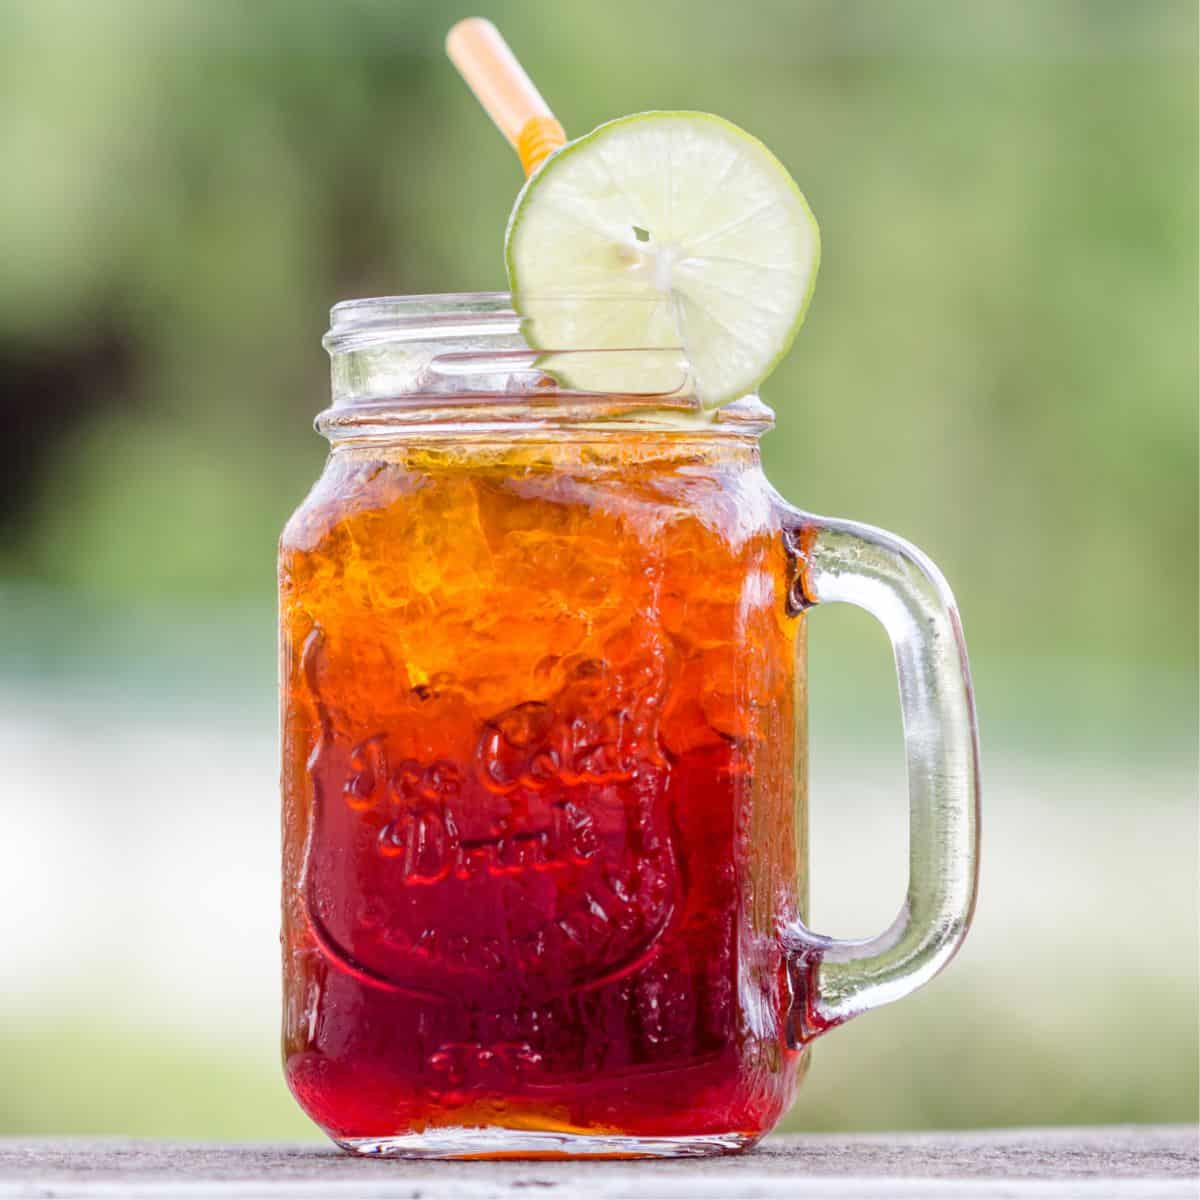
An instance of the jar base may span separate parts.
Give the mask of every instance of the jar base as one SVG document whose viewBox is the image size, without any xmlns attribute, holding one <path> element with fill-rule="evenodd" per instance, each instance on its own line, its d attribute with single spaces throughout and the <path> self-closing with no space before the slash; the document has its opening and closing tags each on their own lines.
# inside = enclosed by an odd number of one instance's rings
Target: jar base
<svg viewBox="0 0 1200 1200">
<path fill-rule="evenodd" d="M 759 1141 L 759 1135 L 735 1133 L 672 1137 L 643 1137 L 614 1134 L 596 1135 L 507 1129 L 499 1127 L 448 1127 L 425 1132 L 387 1137 L 335 1138 L 337 1145 L 348 1152 L 362 1156 L 420 1159 L 616 1159 L 698 1157 L 737 1154 Z"/>
</svg>

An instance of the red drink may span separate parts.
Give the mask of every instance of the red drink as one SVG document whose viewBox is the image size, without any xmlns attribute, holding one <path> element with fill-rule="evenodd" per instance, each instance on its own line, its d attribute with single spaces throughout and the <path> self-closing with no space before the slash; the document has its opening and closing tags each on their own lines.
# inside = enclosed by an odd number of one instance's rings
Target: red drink
<svg viewBox="0 0 1200 1200">
<path fill-rule="evenodd" d="M 788 610 L 792 564 L 753 439 L 715 430 L 706 434 L 650 433 L 342 447 L 283 535 L 281 554 L 285 823 L 285 1052 L 289 1084 L 306 1112 L 338 1141 L 359 1149 L 409 1147 L 444 1132 L 446 1146 L 487 1153 L 469 1131 L 533 1131 L 533 1150 L 590 1144 L 602 1152 L 650 1152 L 656 1140 L 737 1149 L 769 1130 L 792 1099 L 800 1056 L 785 1033 L 792 1002 L 778 931 L 797 918 L 801 884 L 795 840 L 803 686 L 792 668 L 802 619 Z"/>
</svg>

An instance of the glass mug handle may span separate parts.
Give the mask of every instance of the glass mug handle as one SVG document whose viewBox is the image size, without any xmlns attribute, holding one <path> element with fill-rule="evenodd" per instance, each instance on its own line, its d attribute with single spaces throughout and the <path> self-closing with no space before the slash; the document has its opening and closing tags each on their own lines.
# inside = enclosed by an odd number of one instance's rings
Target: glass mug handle
<svg viewBox="0 0 1200 1200">
<path fill-rule="evenodd" d="M 799 1045 L 865 1011 L 902 998 L 934 977 L 954 956 L 971 922 L 977 890 L 979 809 L 978 743 L 972 686 L 960 620 L 951 591 L 937 567 L 917 548 L 882 529 L 792 512 L 796 521 L 784 536 L 795 571 L 790 602 L 796 611 L 818 604 L 845 602 L 865 609 L 882 624 L 892 644 L 899 685 L 910 799 L 909 876 L 906 900 L 891 926 L 873 939 L 842 940 L 815 933 L 797 920 L 782 931 L 793 991 L 792 1038 Z"/>
</svg>

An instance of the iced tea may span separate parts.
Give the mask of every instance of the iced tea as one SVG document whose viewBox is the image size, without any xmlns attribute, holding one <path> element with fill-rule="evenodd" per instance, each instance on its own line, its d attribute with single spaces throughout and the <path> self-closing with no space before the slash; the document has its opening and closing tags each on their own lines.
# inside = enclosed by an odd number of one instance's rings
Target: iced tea
<svg viewBox="0 0 1200 1200">
<path fill-rule="evenodd" d="M 362 1149 L 430 1131 L 497 1128 L 613 1138 L 690 1138 L 736 1149 L 769 1130 L 792 1098 L 800 1056 L 785 1032 L 791 998 L 778 931 L 797 916 L 801 895 L 794 814 L 801 795 L 796 729 L 806 698 L 794 667 L 803 618 L 788 603 L 791 557 L 752 439 L 722 434 L 644 433 L 341 445 L 281 539 L 284 778 L 285 1053 L 288 1082 L 306 1112 L 338 1141 Z"/>
</svg>

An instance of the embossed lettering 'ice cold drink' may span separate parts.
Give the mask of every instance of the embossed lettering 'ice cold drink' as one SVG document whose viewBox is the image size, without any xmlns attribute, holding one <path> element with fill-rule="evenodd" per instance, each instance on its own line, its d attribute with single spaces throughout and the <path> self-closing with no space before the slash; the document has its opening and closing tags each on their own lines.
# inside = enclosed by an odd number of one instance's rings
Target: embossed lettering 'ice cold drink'
<svg viewBox="0 0 1200 1200">
<path fill-rule="evenodd" d="M 687 396 L 572 394 L 538 369 L 503 295 L 358 302 L 336 308 L 331 335 L 335 404 L 318 422 L 334 446 L 324 474 L 284 531 L 280 566 L 283 688 L 285 1058 L 289 1084 L 305 1111 L 342 1145 L 364 1152 L 451 1155 L 502 1153 L 699 1153 L 744 1148 L 770 1129 L 791 1101 L 810 1039 L 864 1009 L 902 995 L 934 975 L 962 940 L 974 898 L 977 759 L 965 655 L 952 599 L 936 570 L 911 546 L 878 531 L 805 515 L 781 501 L 761 472 L 757 442 L 772 416 L 753 396 L 721 410 L 712 423 L 678 419 Z M 805 610 L 831 599 L 859 603 L 880 617 L 895 645 L 907 737 L 912 812 L 909 899 L 893 927 L 869 943 L 840 943 L 805 928 Z M 635 353 L 659 392 L 673 356 L 649 350 L 621 354 L 623 379 Z"/>
</svg>

